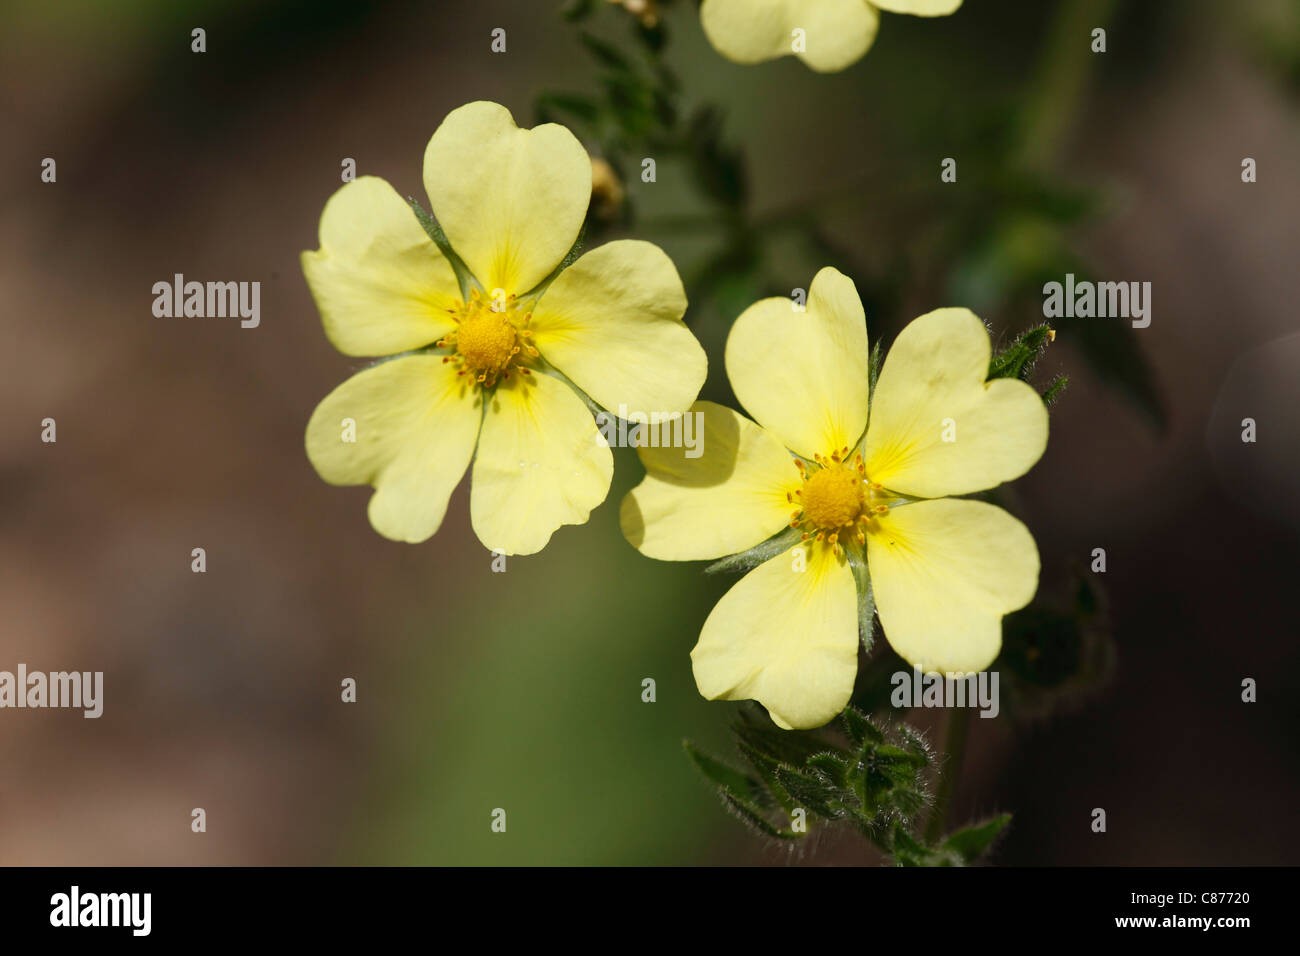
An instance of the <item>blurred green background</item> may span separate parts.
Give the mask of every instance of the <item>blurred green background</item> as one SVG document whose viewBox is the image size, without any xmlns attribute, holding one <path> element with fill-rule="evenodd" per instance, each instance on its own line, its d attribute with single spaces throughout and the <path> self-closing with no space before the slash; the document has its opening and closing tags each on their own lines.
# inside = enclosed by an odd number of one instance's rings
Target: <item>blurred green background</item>
<svg viewBox="0 0 1300 956">
<path fill-rule="evenodd" d="M 874 862 L 853 836 L 821 835 L 795 850 L 763 846 L 727 815 L 681 751 L 684 736 L 723 755 L 736 705 L 699 699 L 687 658 L 706 613 L 734 579 L 641 558 L 618 533 L 617 503 L 642 474 L 634 453 L 618 451 L 612 494 L 587 525 L 561 529 L 541 556 L 511 559 L 502 575 L 469 530 L 467 484 L 458 489 L 441 532 L 419 547 L 385 542 L 366 523 L 367 489 L 330 489 L 313 474 L 301 444 L 314 403 L 361 365 L 328 346 L 298 265 L 346 156 L 420 201 L 423 146 L 446 112 L 474 98 L 501 101 L 527 126 L 557 91 L 606 102 L 611 74 L 550 2 L 10 1 L 0 13 L 0 300 L 3 304 L 0 547 L 0 668 L 104 670 L 105 716 L 29 711 L 0 713 L 0 744 L 13 771 L 0 777 L 0 863 L 754 864 Z M 592 152 L 609 154 L 628 178 L 625 215 L 590 229 L 592 243 L 624 233 L 663 244 L 688 282 L 690 324 L 711 355 L 705 398 L 731 402 L 720 355 L 730 321 L 753 299 L 805 286 L 826 263 L 852 274 L 866 301 L 870 336 L 888 342 L 910 318 L 945 304 L 974 307 L 1001 341 L 1041 319 L 1041 282 L 1068 272 L 1155 284 L 1152 328 L 1065 320 L 1034 381 L 1069 374 L 1046 457 L 1006 500 L 1034 531 L 1044 558 L 1043 599 L 1060 599 L 1094 547 L 1107 547 L 1106 635 L 1116 651 L 1108 681 L 1043 712 L 975 723 L 954 819 L 1009 809 L 1017 818 L 998 858 L 1007 863 L 1295 863 L 1298 688 L 1289 578 L 1298 561 L 1294 500 L 1261 500 L 1249 483 L 1294 471 L 1294 377 L 1250 375 L 1231 394 L 1220 390 L 1233 363 L 1295 331 L 1300 12 L 1294 2 L 969 2 L 952 18 L 885 16 L 873 50 L 852 69 L 821 77 L 790 58 L 753 68 L 728 64 L 705 42 L 691 1 L 664 6 L 667 43 L 657 65 L 623 9 L 605 3 L 583 27 L 632 58 L 651 87 L 673 73 L 671 120 L 648 148 L 623 131 L 572 122 Z M 197 279 L 262 281 L 262 325 L 153 318 L 151 284 L 178 272 Z M 1274 423 L 1244 464 L 1234 428 L 1206 434 L 1215 409 Z M 1096 839 L 1087 827 L 1093 806 L 1109 808 L 1112 832 Z M 1259 705 L 1238 703 L 1240 677 L 1261 680 Z M 661 158 L 655 184 L 635 177 L 644 154 Z M 1243 156 L 1259 160 L 1259 183 L 1240 183 Z M 1105 55 L 1087 49 L 1094 24 L 1109 31 Z M 207 548 L 208 573 L 190 573 L 190 548 Z M 190 833 L 190 808 L 207 809 L 208 833 Z M 58 420 L 58 444 L 38 441 L 43 417 Z M 958 159 L 958 183 L 939 182 L 943 157 Z M 339 702 L 342 678 L 358 680 L 358 703 Z M 38 177 L 45 156 L 57 158 L 57 184 Z M 190 52 L 192 28 L 207 30 L 207 53 Z M 507 53 L 489 52 L 495 27 L 507 29 Z M 489 830 L 496 807 L 507 810 L 507 833 Z M 656 703 L 640 700 L 645 677 L 657 681 Z"/>
</svg>

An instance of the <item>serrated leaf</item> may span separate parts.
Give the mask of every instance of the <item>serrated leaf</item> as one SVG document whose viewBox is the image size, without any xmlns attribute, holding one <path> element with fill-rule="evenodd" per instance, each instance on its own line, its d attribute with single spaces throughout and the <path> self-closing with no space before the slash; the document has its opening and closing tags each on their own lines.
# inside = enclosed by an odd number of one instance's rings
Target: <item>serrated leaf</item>
<svg viewBox="0 0 1300 956">
<path fill-rule="evenodd" d="M 918 770 L 924 767 L 927 762 L 926 757 L 913 751 L 902 748 L 889 744 L 883 744 L 875 748 L 873 755 L 878 766 L 891 767 L 899 766 L 913 770 Z"/>
<path fill-rule="evenodd" d="M 1055 335 L 1051 327 L 1045 323 L 1036 326 L 1020 334 L 1013 342 L 991 358 L 987 379 L 1016 378 L 1025 381 L 1034 364 L 1054 339 Z"/>
<path fill-rule="evenodd" d="M 923 844 L 912 836 L 902 825 L 896 825 L 893 829 L 891 835 L 892 851 L 896 862 L 904 866 L 925 866 L 930 853 Z"/>
<path fill-rule="evenodd" d="M 777 827 L 761 815 L 756 807 L 737 798 L 728 791 L 722 790 L 720 793 L 725 805 L 744 822 L 761 834 L 777 839 L 783 840 L 798 839 L 803 835 Z"/>
<path fill-rule="evenodd" d="M 714 758 L 700 750 L 689 741 L 683 741 L 684 748 L 696 766 L 708 779 L 721 788 L 739 798 L 762 806 L 765 799 L 769 799 L 760 781 Z"/>
<path fill-rule="evenodd" d="M 827 752 L 810 757 L 806 765 L 825 776 L 831 784 L 838 788 L 843 789 L 848 786 L 850 768 L 847 761 L 835 753 Z"/>
<path fill-rule="evenodd" d="M 1012 819 L 1011 814 L 1003 814 L 985 821 L 965 827 L 951 834 L 944 840 L 942 847 L 959 855 L 964 862 L 969 863 L 977 859 L 985 853 L 1003 832 Z"/>
<path fill-rule="evenodd" d="M 892 834 L 892 853 L 896 863 L 902 866 L 960 866 L 964 864 L 963 858 L 955 851 L 946 847 L 931 847 L 916 839 L 901 825 L 895 825 Z"/>
<path fill-rule="evenodd" d="M 933 751 L 923 735 L 907 725 L 902 725 L 899 730 L 903 743 L 904 748 L 922 758 L 927 764 L 933 760 Z"/>
<path fill-rule="evenodd" d="M 847 734 L 854 743 L 860 746 L 868 742 L 875 744 L 881 743 L 885 740 L 884 733 L 874 725 L 866 714 L 850 704 L 841 715 Z"/>
<path fill-rule="evenodd" d="M 795 803 L 782 785 L 777 775 L 777 770 L 781 765 L 779 761 L 741 740 L 737 745 L 738 750 L 751 764 L 763 782 L 770 803 L 779 806 L 787 812 L 793 810 Z"/>
<path fill-rule="evenodd" d="M 1070 380 L 1068 376 L 1064 374 L 1059 374 L 1052 381 L 1046 389 L 1041 394 L 1044 403 L 1050 406 L 1054 405 L 1064 391 L 1068 386 Z"/>
<path fill-rule="evenodd" d="M 835 788 L 812 774 L 804 773 L 789 767 L 782 766 L 777 768 L 776 773 L 779 781 L 796 805 L 828 819 L 838 818 L 842 812 L 835 807 Z"/>
</svg>

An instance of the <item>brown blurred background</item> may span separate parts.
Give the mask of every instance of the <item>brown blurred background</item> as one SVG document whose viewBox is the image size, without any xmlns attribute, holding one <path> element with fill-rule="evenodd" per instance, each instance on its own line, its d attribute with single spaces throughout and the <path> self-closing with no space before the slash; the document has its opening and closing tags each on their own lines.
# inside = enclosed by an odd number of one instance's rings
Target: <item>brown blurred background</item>
<svg viewBox="0 0 1300 956">
<path fill-rule="evenodd" d="M 303 454 L 303 428 L 317 400 L 362 365 L 328 346 L 298 265 L 345 158 L 423 202 L 422 149 L 444 114 L 473 98 L 498 100 L 528 126 L 540 91 L 592 88 L 595 71 L 553 2 L 531 2 L 47 2 L 20 0 L 0 12 L 0 316 L 8 345 L 0 351 L 0 669 L 105 671 L 104 717 L 85 721 L 78 711 L 0 710 L 0 864 L 363 863 L 765 863 L 873 861 L 854 838 L 829 835 L 796 852 L 766 848 L 727 816 L 681 752 L 683 736 L 723 754 L 734 707 L 698 699 L 687 658 L 705 614 L 731 581 L 641 558 L 617 532 L 617 500 L 640 476 L 635 455 L 619 452 L 612 495 L 585 526 L 561 529 L 548 549 L 497 574 L 469 528 L 467 484 L 457 492 L 441 532 L 419 547 L 383 541 L 366 523 L 367 489 L 331 489 L 317 478 Z M 1100 197 L 1100 209 L 1061 230 L 1066 249 L 1102 278 L 1153 283 L 1152 325 L 1130 337 L 1151 394 L 1106 379 L 1082 329 L 1065 328 L 1035 375 L 1070 374 L 1044 460 L 1015 487 L 1015 507 L 1039 540 L 1047 598 L 1101 546 L 1113 668 L 1107 680 L 1040 720 L 976 721 L 954 814 L 1016 813 L 997 860 L 1017 864 L 1296 864 L 1300 707 L 1294 577 L 1299 564 L 1296 222 L 1300 220 L 1296 4 L 1264 2 L 1022 3 L 970 0 L 956 16 L 932 21 L 885 15 L 875 47 L 857 67 L 826 78 L 789 59 L 749 69 L 725 62 L 706 45 L 690 2 L 667 9 L 670 61 L 689 101 L 723 106 L 727 141 L 746 150 L 754 221 L 808 201 L 856 263 L 873 340 L 938 305 L 971 305 L 1001 333 L 1032 324 L 1036 298 L 1005 279 L 1005 260 L 1054 248 L 1012 222 L 984 230 L 979 197 L 998 197 L 999 153 L 975 161 L 989 123 L 1041 114 L 1026 164 Z M 776 243 L 757 274 L 697 296 L 687 318 L 711 352 L 708 397 L 727 398 L 720 348 L 729 322 L 753 295 L 807 284 L 818 253 Z M 709 208 L 669 167 L 656 184 L 629 183 L 636 234 L 665 246 L 690 281 L 718 253 L 706 229 L 672 227 L 673 217 Z M 190 279 L 262 282 L 261 327 L 245 330 L 233 319 L 155 319 L 151 286 L 180 272 Z M 1078 87 L 1057 76 L 1059 102 L 1037 100 L 1066 24 L 1106 24 L 1108 53 L 1077 58 Z M 624 13 L 610 6 L 592 27 L 622 38 Z M 939 183 L 939 159 L 958 158 L 958 183 Z M 1259 703 L 1240 703 L 1242 678 L 1259 681 Z M 1090 832 L 1091 808 L 1107 808 L 1108 833 Z M 508 53 L 489 52 L 492 28 L 507 29 Z M 1257 444 L 1239 442 L 1244 416 L 1258 420 Z M 494 807 L 508 810 L 507 834 L 489 833 Z M 358 703 L 340 703 L 342 678 L 358 681 Z M 207 53 L 190 53 L 191 28 L 207 30 Z M 40 182 L 42 158 L 57 159 L 57 183 Z M 1245 156 L 1257 159 L 1259 182 L 1240 182 Z M 658 703 L 639 700 L 645 676 L 657 679 Z M 190 572 L 193 547 L 206 548 L 207 573 Z M 40 442 L 43 418 L 57 420 L 57 444 Z M 190 832 L 193 807 L 207 810 L 207 833 Z M 810 202 L 838 182 L 850 195 Z"/>
</svg>

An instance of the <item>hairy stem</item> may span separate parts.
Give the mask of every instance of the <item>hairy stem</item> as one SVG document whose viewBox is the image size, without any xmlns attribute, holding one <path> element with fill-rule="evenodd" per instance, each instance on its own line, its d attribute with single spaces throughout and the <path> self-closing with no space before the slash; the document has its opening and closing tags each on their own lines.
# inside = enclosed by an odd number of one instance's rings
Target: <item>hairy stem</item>
<svg viewBox="0 0 1300 956">
<path fill-rule="evenodd" d="M 969 728 L 969 708 L 953 708 L 948 721 L 945 748 L 947 755 L 931 816 L 926 829 L 926 840 L 932 844 L 938 842 L 945 831 L 949 805 L 960 774 Z"/>
</svg>

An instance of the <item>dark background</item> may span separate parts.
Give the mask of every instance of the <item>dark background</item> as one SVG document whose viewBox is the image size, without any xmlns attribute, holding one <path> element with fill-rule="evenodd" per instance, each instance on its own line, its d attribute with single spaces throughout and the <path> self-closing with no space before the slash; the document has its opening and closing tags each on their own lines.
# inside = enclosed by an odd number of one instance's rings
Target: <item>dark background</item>
<svg viewBox="0 0 1300 956">
<path fill-rule="evenodd" d="M 312 472 L 302 434 L 315 402 L 362 365 L 328 346 L 298 265 L 346 156 L 423 202 L 422 149 L 443 115 L 473 98 L 498 100 L 529 126 L 542 90 L 594 90 L 598 72 L 552 2 L 19 2 L 0 11 L 0 395 L 0 669 L 105 671 L 105 716 L 50 710 L 0 711 L 0 863 L 766 863 L 874 861 L 852 835 L 822 834 L 796 850 L 767 848 L 728 817 L 681 752 L 683 736 L 724 754 L 735 704 L 699 700 L 687 657 L 709 608 L 732 582 L 642 558 L 618 534 L 617 501 L 641 476 L 634 454 L 619 451 L 612 494 L 587 525 L 560 530 L 546 551 L 497 574 L 469 527 L 466 484 L 455 495 L 443 529 L 423 546 L 391 544 L 368 528 L 365 489 L 330 489 Z M 685 106 L 714 102 L 725 110 L 725 139 L 747 157 L 750 223 L 765 251 L 728 272 L 707 221 L 711 200 L 665 161 L 656 184 L 629 183 L 633 235 L 663 244 L 688 280 L 691 325 L 711 353 L 707 397 L 728 400 L 720 349 L 730 322 L 752 299 L 805 285 L 833 255 L 862 288 L 873 342 L 938 305 L 970 305 L 1003 337 L 1041 320 L 1041 278 L 1071 271 L 1153 284 L 1152 326 L 1126 334 L 1115 320 L 1065 320 L 1033 380 L 1068 374 L 1045 457 L 1007 499 L 1037 537 L 1045 565 L 1040 598 L 1062 602 L 1095 547 L 1107 549 L 1101 611 L 1089 627 L 1106 667 L 1045 706 L 974 723 L 954 817 L 1012 810 L 1016 819 L 996 858 L 1002 864 L 1248 864 L 1297 862 L 1300 699 L 1294 624 L 1300 519 L 1296 239 L 1300 14 L 1288 2 L 969 3 L 937 21 L 884 14 L 874 50 L 845 73 L 820 77 L 790 58 L 753 68 L 728 64 L 705 43 L 691 3 L 665 11 Z M 198 280 L 262 281 L 262 326 L 244 331 L 234 319 L 155 319 L 151 286 L 179 272 Z M 626 14 L 609 5 L 591 28 L 626 45 Z M 792 209 L 816 221 L 818 244 L 787 234 Z M 1087 50 L 1094 23 L 1109 31 L 1105 55 Z M 958 183 L 939 183 L 939 160 L 958 158 Z M 190 573 L 191 548 L 207 549 L 207 574 Z M 489 52 L 492 28 L 507 29 L 508 53 Z M 494 807 L 508 810 L 508 833 L 489 833 Z M 358 703 L 340 703 L 339 682 L 357 679 Z M 208 833 L 190 833 L 192 807 L 207 810 Z M 1259 681 L 1259 703 L 1240 702 L 1244 677 Z M 943 719 L 914 714 L 939 746 Z M 1092 808 L 1107 809 L 1108 833 L 1090 832 Z M 207 53 L 189 52 L 194 26 L 207 29 Z M 640 702 L 644 676 L 657 679 L 658 703 Z M 44 417 L 57 419 L 57 444 L 39 441 Z M 1245 156 L 1257 159 L 1259 182 L 1240 182 Z M 1258 442 L 1239 441 L 1245 416 L 1258 421 Z M 45 156 L 57 159 L 57 183 L 39 180 Z"/>
</svg>

